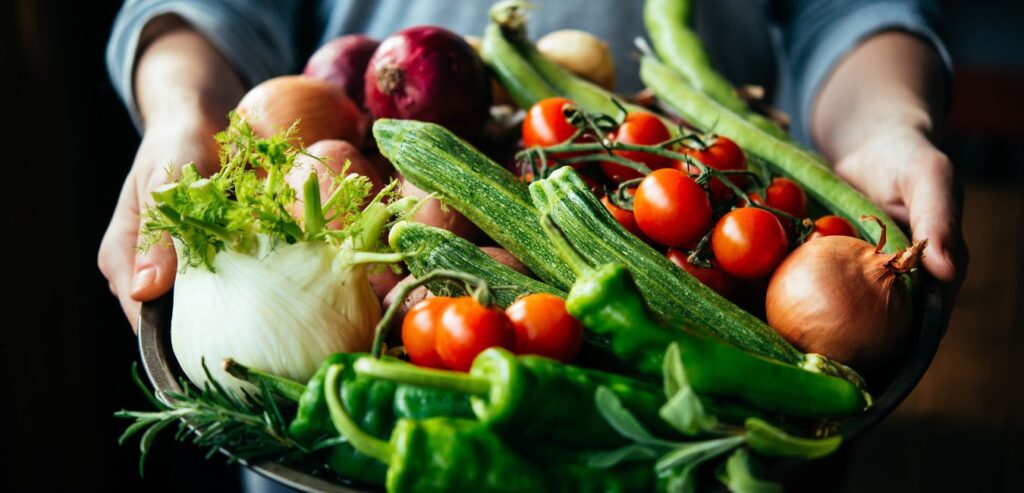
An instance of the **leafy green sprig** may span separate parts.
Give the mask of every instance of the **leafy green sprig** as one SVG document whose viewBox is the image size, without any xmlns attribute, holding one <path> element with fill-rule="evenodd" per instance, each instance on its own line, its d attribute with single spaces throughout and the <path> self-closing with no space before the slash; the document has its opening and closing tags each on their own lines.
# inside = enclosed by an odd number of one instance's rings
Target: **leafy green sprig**
<svg viewBox="0 0 1024 493">
<path fill-rule="evenodd" d="M 408 210 L 411 206 L 410 202 L 397 200 L 397 191 L 393 182 L 369 201 L 372 185 L 366 177 L 347 173 L 348 162 L 339 174 L 330 177 L 329 194 L 321 207 L 319 178 L 312 172 L 302 188 L 302 220 L 293 216 L 299 194 L 285 179 L 300 154 L 319 160 L 293 144 L 297 125 L 269 138 L 260 138 L 240 116 L 232 114 L 229 126 L 215 137 L 219 147 L 220 170 L 207 178 L 202 177 L 194 163 L 185 164 L 177 173 L 169 173 L 169 183 L 153 192 L 154 205 L 144 212 L 140 249 L 148 249 L 168 234 L 177 240 L 182 267 L 204 267 L 213 271 L 213 260 L 217 253 L 226 249 L 247 253 L 257 252 L 261 236 L 270 240 L 272 244 L 321 241 L 338 246 L 374 251 L 382 248 L 381 243 L 365 236 L 383 230 L 392 215 Z M 364 206 L 376 209 L 369 219 L 364 213 Z M 341 226 L 330 230 L 324 226 L 334 220 Z"/>
<path fill-rule="evenodd" d="M 294 463 L 322 449 L 335 445 L 342 440 L 338 437 L 326 438 L 310 446 L 305 446 L 292 438 L 288 430 L 288 423 L 275 401 L 271 388 L 264 382 L 257 397 L 247 392 L 240 398 L 228 392 L 211 377 L 204 363 L 203 368 L 209 383 L 201 390 L 197 389 L 185 379 L 181 380 L 182 392 L 163 392 L 164 400 L 158 399 L 139 376 L 137 365 L 133 366 L 133 380 L 154 407 L 156 411 L 134 411 L 122 410 L 114 414 L 117 418 L 135 420 L 120 437 L 119 445 L 140 433 L 140 475 L 144 472 L 145 460 L 157 436 L 168 427 L 177 426 L 176 439 L 183 442 L 188 441 L 207 450 L 207 459 L 222 450 L 230 451 L 229 462 L 241 460 L 267 459 L 282 463 Z"/>
</svg>

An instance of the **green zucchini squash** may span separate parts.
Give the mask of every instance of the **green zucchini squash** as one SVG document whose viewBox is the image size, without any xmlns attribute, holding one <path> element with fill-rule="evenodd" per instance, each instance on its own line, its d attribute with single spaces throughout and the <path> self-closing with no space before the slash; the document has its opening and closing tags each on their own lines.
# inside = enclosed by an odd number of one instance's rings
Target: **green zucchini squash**
<svg viewBox="0 0 1024 493">
<path fill-rule="evenodd" d="M 489 65 L 495 76 L 515 103 L 522 108 L 528 108 L 538 101 L 558 95 L 557 91 L 550 86 L 518 53 L 515 48 L 506 40 L 498 24 L 491 22 L 485 29 L 482 45 L 481 56 L 484 62 Z"/>
<path fill-rule="evenodd" d="M 409 120 L 379 119 L 373 125 L 374 137 L 381 152 L 410 183 L 434 194 L 445 203 L 464 215 L 489 236 L 519 259 L 544 281 L 557 288 L 567 289 L 575 278 L 573 271 L 557 254 L 540 225 L 525 184 L 505 168 L 491 160 L 467 143 L 439 125 Z"/>
<path fill-rule="evenodd" d="M 448 231 L 416 223 L 403 221 L 398 223 L 391 228 L 389 235 L 389 243 L 396 251 L 414 253 L 404 261 L 414 276 L 422 276 L 436 269 L 451 269 L 471 274 L 485 279 L 494 290 L 492 300 L 504 309 L 521 296 L 532 293 L 544 292 L 554 294 L 564 298 L 566 293 L 511 269 L 493 259 L 472 243 Z M 460 292 L 452 283 L 441 281 L 435 284 L 428 283 L 428 288 L 436 294 L 443 292 Z"/>
</svg>

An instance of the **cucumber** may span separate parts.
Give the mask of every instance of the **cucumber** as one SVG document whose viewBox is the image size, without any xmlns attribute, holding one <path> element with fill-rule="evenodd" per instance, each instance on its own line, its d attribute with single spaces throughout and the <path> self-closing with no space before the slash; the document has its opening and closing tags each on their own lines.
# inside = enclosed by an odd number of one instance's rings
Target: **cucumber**
<svg viewBox="0 0 1024 493">
<path fill-rule="evenodd" d="M 381 152 L 409 182 L 422 189 L 435 194 L 444 202 L 464 215 L 489 236 L 519 259 L 545 282 L 557 288 L 568 290 L 575 278 L 572 269 L 560 258 L 541 227 L 525 184 L 505 168 L 491 160 L 467 143 L 439 125 L 409 120 L 379 119 L 373 124 L 373 134 Z"/>
<path fill-rule="evenodd" d="M 803 355 L 766 324 L 722 297 L 674 264 L 663 255 L 621 227 L 589 190 L 580 177 L 568 166 L 555 171 L 549 178 L 532 183 L 529 188 L 535 205 L 542 214 L 548 214 L 580 255 L 593 265 L 619 262 L 630 270 L 650 307 L 661 317 L 681 321 L 690 326 L 712 334 L 745 350 L 784 362 L 798 365 L 804 362 Z"/>
<path fill-rule="evenodd" d="M 455 235 L 448 231 L 416 223 L 403 221 L 393 226 L 389 234 L 389 244 L 398 252 L 418 252 L 404 261 L 414 276 L 422 276 L 436 269 L 449 269 L 465 272 L 482 278 L 488 282 L 493 289 L 493 301 L 503 309 L 513 303 L 518 297 L 532 293 L 544 292 L 554 294 L 564 298 L 566 293 L 537 280 L 533 279 L 507 267 L 493 259 L 472 243 Z M 460 292 L 460 288 L 449 282 L 441 282 L 434 284 L 428 284 L 429 289 L 436 294 L 444 292 Z"/>
<path fill-rule="evenodd" d="M 641 63 L 641 80 L 658 96 L 659 100 L 688 120 L 692 124 L 704 130 L 712 129 L 734 140 L 743 150 L 767 162 L 774 172 L 782 174 L 796 181 L 812 197 L 833 213 L 842 216 L 858 226 L 863 236 L 876 243 L 880 235 L 878 229 L 867 230 L 859 218 L 866 214 L 878 217 L 885 223 L 887 232 L 885 250 L 893 253 L 909 246 L 908 239 L 897 224 L 866 197 L 847 184 L 811 154 L 793 144 L 775 138 L 694 88 L 675 71 L 651 57 L 644 56 Z"/>
</svg>

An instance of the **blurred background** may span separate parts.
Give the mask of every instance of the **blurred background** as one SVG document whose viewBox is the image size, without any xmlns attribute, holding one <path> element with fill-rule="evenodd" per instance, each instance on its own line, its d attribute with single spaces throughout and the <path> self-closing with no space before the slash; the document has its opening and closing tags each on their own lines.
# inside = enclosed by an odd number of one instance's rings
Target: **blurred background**
<svg viewBox="0 0 1024 493">
<path fill-rule="evenodd" d="M 60 2 L 52 0 L 11 0 L 0 6 L 0 103 L 7 153 L 0 258 L 6 259 L 2 289 L 5 315 L 0 337 L 3 383 L 0 388 L 2 488 L 6 491 L 54 490 L 237 491 L 239 474 L 219 457 L 204 461 L 202 452 L 163 437 L 148 460 L 145 478 L 139 478 L 137 442 L 119 448 L 115 440 L 126 425 L 112 416 L 117 409 L 145 409 L 147 404 L 131 383 L 129 369 L 137 357 L 136 341 L 95 264 L 97 249 L 139 138 L 108 82 L 102 52 L 120 1 Z M 856 491 L 1018 491 L 1016 475 L 1024 465 L 1024 336 L 1024 124 L 1024 29 L 1024 2 L 1017 0 L 947 0 L 948 44 L 956 62 L 955 102 L 942 146 L 956 164 L 966 186 L 965 231 L 971 254 L 970 272 L 954 310 L 948 333 L 926 377 L 898 411 L 822 469 L 816 485 L 799 484 L 797 489 Z"/>
</svg>

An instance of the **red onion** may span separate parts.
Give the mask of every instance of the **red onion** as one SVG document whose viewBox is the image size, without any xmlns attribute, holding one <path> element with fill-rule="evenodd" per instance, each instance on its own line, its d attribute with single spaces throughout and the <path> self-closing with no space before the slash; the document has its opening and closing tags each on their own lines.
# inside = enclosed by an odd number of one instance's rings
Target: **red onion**
<svg viewBox="0 0 1024 493">
<path fill-rule="evenodd" d="M 826 236 L 809 241 L 792 252 L 779 266 L 771 278 L 766 297 L 767 321 L 772 327 L 801 351 L 821 354 L 865 372 L 879 369 L 893 356 L 905 341 L 911 325 L 912 303 L 908 291 L 900 278 L 913 270 L 920 261 L 927 240 L 923 240 L 898 253 L 881 253 L 885 235 L 884 225 L 878 246 L 860 239 L 846 236 Z"/>
<path fill-rule="evenodd" d="M 371 59 L 365 75 L 365 105 L 374 118 L 391 118 L 412 119 L 440 124 L 460 136 L 470 140 L 478 136 L 488 116 L 491 97 L 489 76 L 483 63 L 466 41 L 452 32 L 432 25 L 407 28 L 384 40 Z"/>
<path fill-rule="evenodd" d="M 355 102 L 362 106 L 364 101 L 364 76 L 366 69 L 373 54 L 380 44 L 377 40 L 361 35 L 347 35 L 336 38 L 322 46 L 310 57 L 302 74 L 334 84 L 343 90 Z"/>
</svg>

